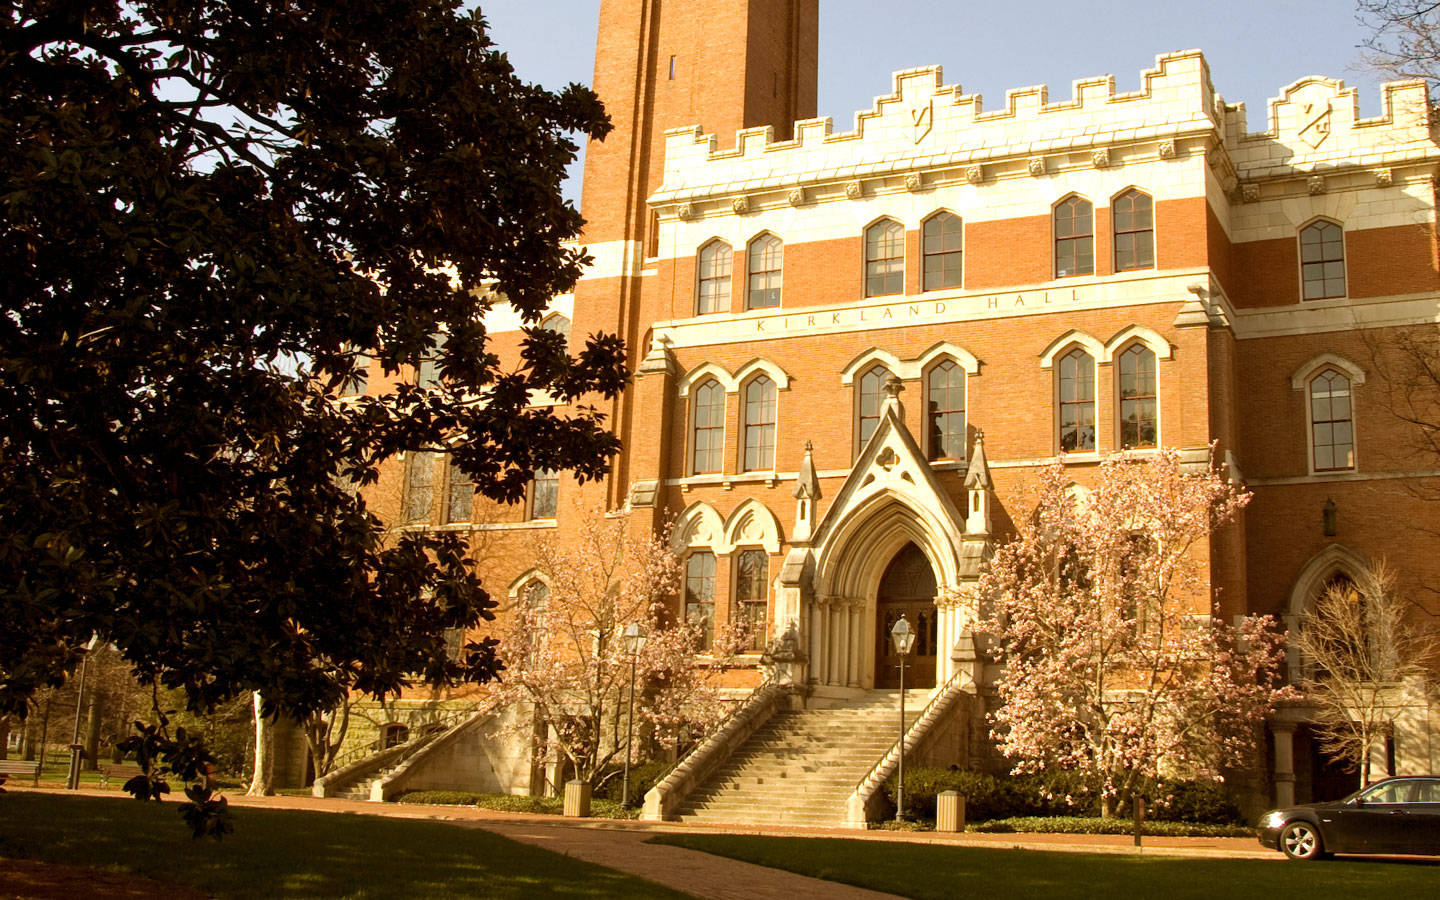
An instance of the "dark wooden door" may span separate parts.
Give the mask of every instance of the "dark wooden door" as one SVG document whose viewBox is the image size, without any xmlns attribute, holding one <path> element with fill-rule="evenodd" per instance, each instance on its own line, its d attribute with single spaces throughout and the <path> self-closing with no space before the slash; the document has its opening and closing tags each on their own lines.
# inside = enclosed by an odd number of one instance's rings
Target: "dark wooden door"
<svg viewBox="0 0 1440 900">
<path fill-rule="evenodd" d="M 882 688 L 898 688 L 900 680 L 900 659 L 889 632 L 903 615 L 915 633 L 913 649 L 906 659 L 905 686 L 909 688 L 934 687 L 936 675 L 938 611 L 935 606 L 936 580 L 928 559 L 913 542 L 900 550 L 888 565 L 877 592 L 876 653 L 875 685 Z"/>
</svg>

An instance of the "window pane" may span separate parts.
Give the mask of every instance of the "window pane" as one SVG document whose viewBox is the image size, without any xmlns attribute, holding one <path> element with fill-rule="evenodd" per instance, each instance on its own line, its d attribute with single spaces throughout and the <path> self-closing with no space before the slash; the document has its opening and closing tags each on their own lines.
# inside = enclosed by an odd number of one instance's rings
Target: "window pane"
<svg viewBox="0 0 1440 900">
<path fill-rule="evenodd" d="M 1300 249 L 1302 265 L 1302 297 L 1307 300 L 1345 297 L 1344 236 L 1343 229 L 1335 223 L 1320 221 L 1300 230 Z"/>
<path fill-rule="evenodd" d="M 749 279 L 747 301 L 747 309 L 773 308 L 780 305 L 782 254 L 783 245 L 779 238 L 772 235 L 765 235 L 751 242 L 748 260 Z"/>
<path fill-rule="evenodd" d="M 429 521 L 433 498 L 433 480 L 435 465 L 435 454 L 428 452 L 412 452 L 407 461 L 405 495 L 403 514 L 404 521 L 408 523 L 421 523 Z"/>
<path fill-rule="evenodd" d="M 736 615 L 752 629 L 752 638 L 748 649 L 757 650 L 764 648 L 768 585 L 768 555 L 762 550 L 746 550 L 739 555 L 736 565 Z"/>
<path fill-rule="evenodd" d="M 965 459 L 966 444 L 965 421 L 965 370 L 948 359 L 931 370 L 927 379 L 927 398 L 929 455 L 931 459 L 950 458 Z"/>
<path fill-rule="evenodd" d="M 776 384 L 765 376 L 759 376 L 747 386 L 745 394 L 745 444 L 744 471 L 774 469 L 774 440 L 776 401 Z"/>
<path fill-rule="evenodd" d="M 554 518 L 557 512 L 558 498 L 558 471 L 547 469 L 541 469 L 536 471 L 531 488 L 532 497 L 531 510 L 531 519 Z"/>
<path fill-rule="evenodd" d="M 694 391 L 694 413 L 692 443 L 693 448 L 692 469 L 694 473 L 720 472 L 724 430 L 725 396 L 723 388 L 715 380 L 707 380 Z"/>
<path fill-rule="evenodd" d="M 1083 351 L 1076 348 L 1060 360 L 1058 368 L 1060 404 L 1059 417 L 1059 443 L 1063 451 L 1090 451 L 1095 449 L 1094 368 L 1093 358 Z"/>
<path fill-rule="evenodd" d="M 904 288 L 904 230 L 900 223 L 888 220 L 876 223 L 866 230 L 866 297 L 901 293 Z"/>
<path fill-rule="evenodd" d="M 697 627 L 700 631 L 699 642 L 700 649 L 707 649 L 713 644 L 713 617 L 716 562 L 714 554 L 707 551 L 691 553 L 687 560 L 685 594 L 686 604 L 685 615 L 687 624 Z"/>
<path fill-rule="evenodd" d="M 474 483 L 460 468 L 452 458 L 447 461 L 447 497 L 445 523 L 459 523 L 471 521 L 475 487 Z"/>
<path fill-rule="evenodd" d="M 883 384 L 889 375 L 888 370 L 882 366 L 874 366 L 861 377 L 858 416 L 858 440 L 857 453 L 871 437 L 878 423 Z"/>
<path fill-rule="evenodd" d="M 701 250 L 699 262 L 699 294 L 697 302 L 697 314 L 706 314 L 729 311 L 732 253 L 729 245 L 718 240 L 707 245 Z"/>
<path fill-rule="evenodd" d="M 963 223 L 959 217 L 949 213 L 940 213 L 927 220 L 923 227 L 923 290 L 931 290 L 962 286 L 962 259 Z"/>
</svg>

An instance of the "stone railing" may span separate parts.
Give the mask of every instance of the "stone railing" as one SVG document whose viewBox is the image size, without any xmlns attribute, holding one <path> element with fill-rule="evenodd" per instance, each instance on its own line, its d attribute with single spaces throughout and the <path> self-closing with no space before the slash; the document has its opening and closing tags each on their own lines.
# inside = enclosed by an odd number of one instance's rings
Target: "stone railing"
<svg viewBox="0 0 1440 900">
<path fill-rule="evenodd" d="M 417 751 L 435 738 L 436 734 L 425 734 L 413 738 L 409 741 L 371 754 L 332 771 L 326 775 L 316 778 L 312 786 L 312 796 L 319 798 L 335 796 L 350 786 Z"/>
<path fill-rule="evenodd" d="M 692 790 L 707 779 L 757 730 L 770 719 L 779 707 L 788 701 L 790 690 L 781 685 L 769 681 L 759 687 L 706 738 L 677 764 L 668 775 L 646 794 L 641 819 L 650 821 L 673 819 L 678 809 Z"/>
<path fill-rule="evenodd" d="M 871 817 L 872 806 L 877 803 L 883 785 L 895 772 L 899 764 L 902 740 L 898 739 L 890 749 L 860 781 L 846 802 L 845 827 L 865 828 Z M 933 732 L 937 723 L 973 681 L 968 672 L 958 672 L 933 694 L 919 715 L 906 731 L 902 743 L 907 757 L 918 750 L 926 737 Z"/>
<path fill-rule="evenodd" d="M 410 776 L 431 757 L 446 749 L 467 731 L 492 718 L 499 704 L 492 702 L 436 736 L 407 757 L 394 771 L 371 784 L 371 801 L 383 802 L 403 791 Z"/>
</svg>

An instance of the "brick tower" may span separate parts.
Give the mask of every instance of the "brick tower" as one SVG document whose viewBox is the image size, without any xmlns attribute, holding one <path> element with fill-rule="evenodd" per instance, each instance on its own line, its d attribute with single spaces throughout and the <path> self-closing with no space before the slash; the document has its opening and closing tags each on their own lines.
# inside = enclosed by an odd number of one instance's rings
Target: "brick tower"
<svg viewBox="0 0 1440 900">
<path fill-rule="evenodd" d="M 575 289 L 574 333 L 612 332 L 620 334 L 631 349 L 632 369 L 640 360 L 650 322 L 670 316 L 644 287 L 656 270 L 645 261 L 656 253 L 657 228 L 645 200 L 662 183 L 665 130 L 699 124 L 728 145 L 738 129 L 770 125 L 778 139 L 788 137 L 794 121 L 815 116 L 818 48 L 818 0 L 718 0 L 701 4 L 669 0 L 602 0 L 593 83 L 615 126 L 604 142 L 591 141 L 586 153 L 582 209 L 587 222 L 583 242 L 597 263 Z M 630 448 L 633 394 L 628 394 L 609 409 L 613 427 Z M 613 504 L 622 498 L 630 478 L 628 458 L 617 458 L 607 497 Z"/>
</svg>

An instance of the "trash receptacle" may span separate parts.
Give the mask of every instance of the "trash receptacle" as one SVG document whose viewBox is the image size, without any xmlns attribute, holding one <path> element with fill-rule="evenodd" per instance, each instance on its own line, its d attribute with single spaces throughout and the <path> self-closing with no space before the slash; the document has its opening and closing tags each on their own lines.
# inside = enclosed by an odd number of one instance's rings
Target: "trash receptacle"
<svg viewBox="0 0 1440 900">
<path fill-rule="evenodd" d="M 964 831 L 965 827 L 965 798 L 956 791 L 948 790 L 940 793 L 937 797 L 937 831 L 954 833 Z"/>
<path fill-rule="evenodd" d="M 591 786 L 587 781 L 579 780 L 570 780 L 565 786 L 563 813 L 565 817 L 589 817 L 591 813 Z"/>
</svg>

